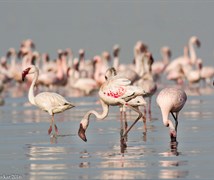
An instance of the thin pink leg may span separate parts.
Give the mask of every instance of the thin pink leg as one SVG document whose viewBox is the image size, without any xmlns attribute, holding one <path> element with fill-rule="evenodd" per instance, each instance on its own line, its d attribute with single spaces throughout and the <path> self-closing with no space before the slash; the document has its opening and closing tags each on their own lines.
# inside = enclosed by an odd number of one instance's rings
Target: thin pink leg
<svg viewBox="0 0 214 180">
<path fill-rule="evenodd" d="M 54 124 L 55 132 L 57 136 L 59 132 L 58 133 L 58 129 L 56 125 L 57 124 Z"/>
</svg>

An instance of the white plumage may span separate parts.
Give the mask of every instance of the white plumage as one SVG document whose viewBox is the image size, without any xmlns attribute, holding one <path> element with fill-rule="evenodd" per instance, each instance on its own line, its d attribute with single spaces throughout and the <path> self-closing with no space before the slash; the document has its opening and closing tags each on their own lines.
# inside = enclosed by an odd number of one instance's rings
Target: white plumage
<svg viewBox="0 0 214 180">
<path fill-rule="evenodd" d="M 48 112 L 52 117 L 51 123 L 48 132 L 50 134 L 52 130 L 52 126 L 54 122 L 54 114 L 63 112 L 64 111 L 73 107 L 74 107 L 74 105 L 66 100 L 64 97 L 56 93 L 48 92 L 44 92 L 37 94 L 39 95 L 34 96 L 34 92 L 33 90 L 39 75 L 39 71 L 37 67 L 33 65 L 23 71 L 22 73 L 22 77 L 23 81 L 25 77 L 27 74 L 34 74 L 34 77 L 31 85 L 29 90 L 28 97 L 30 103 L 38 107 L 44 111 Z M 56 125 L 54 123 L 55 129 L 55 131 L 58 135 L 58 129 Z"/>
</svg>

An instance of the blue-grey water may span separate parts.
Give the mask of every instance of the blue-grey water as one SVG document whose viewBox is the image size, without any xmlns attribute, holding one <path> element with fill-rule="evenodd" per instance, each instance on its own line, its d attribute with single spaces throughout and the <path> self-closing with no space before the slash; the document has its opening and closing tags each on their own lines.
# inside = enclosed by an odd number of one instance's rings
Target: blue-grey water
<svg viewBox="0 0 214 180">
<path fill-rule="evenodd" d="M 120 122 L 119 109 L 115 107 L 110 109 L 109 115 L 105 120 L 99 121 L 92 116 L 87 133 L 88 143 L 83 142 L 77 135 L 79 123 L 85 112 L 91 109 L 101 110 L 96 94 L 92 96 L 78 98 L 67 96 L 68 100 L 75 103 L 76 107 L 61 114 L 56 115 L 56 121 L 61 135 L 57 138 L 51 137 L 47 133 L 50 118 L 48 114 L 29 104 L 26 93 L 22 94 L 22 90 L 15 87 L 9 87 L 5 96 L 5 105 L 0 107 L 0 179 L 88 179 L 213 179 L 213 159 L 214 115 L 213 106 L 214 96 L 213 87 L 203 88 L 193 92 L 188 92 L 188 100 L 179 116 L 177 147 L 170 143 L 168 129 L 163 126 L 160 111 L 155 102 L 156 94 L 152 99 L 152 114 L 151 121 L 147 116 L 147 133 L 143 135 L 143 123 L 139 121 L 129 134 L 126 149 L 120 143 Z M 0 8 L 0 56 L 4 56 L 10 47 L 18 49 L 20 44 L 24 39 L 31 38 L 36 43 L 36 48 L 40 53 L 47 52 L 51 55 L 51 60 L 57 57 L 57 49 L 64 49 L 69 47 L 74 51 L 74 55 L 78 56 L 78 50 L 83 47 L 86 51 L 86 58 L 91 58 L 105 50 L 112 52 L 113 45 L 117 43 L 121 46 L 121 63 L 130 63 L 133 58 L 133 46 L 139 39 L 147 44 L 153 55 L 155 60 L 160 59 L 160 48 L 165 45 L 169 46 L 172 51 L 172 59 L 183 54 L 183 49 L 192 35 L 198 36 L 202 44 L 201 48 L 196 50 L 198 57 L 202 58 L 205 65 L 213 65 L 214 35 L 214 26 L 212 22 L 214 15 L 214 2 L 210 1 L 96 1 L 75 0 L 67 1 L 24 1 L 0 1 Z M 136 115 L 132 112 L 127 112 L 128 125 L 135 119 Z"/>
<path fill-rule="evenodd" d="M 110 108 L 110 112 L 107 118 L 103 120 L 96 120 L 92 115 L 87 134 L 88 142 L 84 142 L 78 137 L 77 132 L 79 127 L 79 123 L 85 112 L 91 109 L 102 111 L 96 94 L 85 97 L 68 97 L 66 98 L 74 103 L 76 107 L 63 113 L 56 115 L 56 122 L 58 126 L 60 134 L 57 138 L 48 135 L 47 131 L 49 127 L 50 119 L 48 114 L 29 104 L 26 94 L 24 96 L 15 98 L 10 96 L 5 98 L 5 105 L 0 107 L 0 142 L 1 146 L 0 151 L 0 176 L 13 175 L 17 178 L 21 179 L 130 179 L 213 179 L 213 150 L 214 146 L 213 139 L 214 135 L 213 128 L 214 127 L 213 96 L 214 91 L 212 87 L 198 89 L 200 90 L 196 93 L 192 94 L 187 90 L 188 96 L 188 100 L 179 116 L 179 121 L 177 142 L 177 146 L 170 143 L 168 128 L 163 125 L 160 111 L 155 102 L 156 94 L 154 96 L 152 102 L 152 113 L 151 117 L 147 116 L 147 133 L 143 134 L 143 125 L 142 121 L 138 122 L 130 132 L 127 139 L 127 147 L 121 146 L 120 139 L 120 131 L 121 125 L 120 120 L 119 107 Z M 127 110 L 127 116 L 128 126 L 136 118 L 136 114 Z"/>
</svg>

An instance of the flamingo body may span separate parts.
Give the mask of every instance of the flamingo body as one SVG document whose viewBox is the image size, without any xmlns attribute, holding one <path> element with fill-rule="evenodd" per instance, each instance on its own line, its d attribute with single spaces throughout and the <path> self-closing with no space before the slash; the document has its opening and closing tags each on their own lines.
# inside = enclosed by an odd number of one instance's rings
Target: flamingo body
<svg viewBox="0 0 214 180">
<path fill-rule="evenodd" d="M 34 77 L 28 93 L 28 98 L 31 104 L 32 104 L 49 113 L 52 117 L 50 128 L 49 127 L 48 133 L 50 134 L 52 130 L 52 126 L 54 122 L 54 114 L 62 112 L 73 107 L 74 107 L 74 105 L 66 100 L 64 97 L 56 93 L 48 92 L 44 92 L 37 94 L 39 95 L 34 96 L 34 92 L 33 90 L 39 75 L 39 69 L 35 66 L 33 65 L 23 71 L 22 73 L 22 77 L 23 81 L 25 77 L 27 74 L 34 74 Z M 56 125 L 54 123 L 55 129 L 55 131 L 58 135 L 58 130 Z"/>
<path fill-rule="evenodd" d="M 177 118 L 178 114 L 183 107 L 187 99 L 186 93 L 181 89 L 176 88 L 172 87 L 168 87 L 161 90 L 157 97 L 156 101 L 161 110 L 162 114 L 163 121 L 164 125 L 170 128 L 170 134 L 171 138 L 175 138 L 176 140 L 177 132 L 177 127 L 178 123 Z M 169 113 L 171 113 L 175 120 L 176 124 L 175 127 L 172 122 L 168 119 Z M 174 115 L 173 113 L 175 113 L 175 117 Z"/>
<path fill-rule="evenodd" d="M 41 109 L 48 112 L 51 115 L 58 113 L 60 113 L 64 111 L 73 107 L 75 106 L 73 105 L 69 102 L 63 97 L 60 95 L 56 93 L 47 92 L 43 92 L 39 94 L 35 97 L 35 105 L 36 105 Z"/>
<path fill-rule="evenodd" d="M 135 106 L 138 106 L 139 102 L 140 101 L 132 101 L 130 105 L 129 102 L 130 101 L 138 96 L 142 96 L 146 93 L 142 88 L 135 86 L 130 85 L 131 81 L 125 78 L 119 77 L 121 76 L 116 75 L 116 70 L 113 68 L 111 68 L 106 71 L 105 75 L 106 81 L 101 86 L 99 92 L 100 101 L 103 109 L 102 113 L 99 113 L 94 110 L 91 110 L 86 113 L 80 123 L 80 127 L 78 133 L 79 137 L 84 141 L 87 141 L 86 137 L 85 132 L 89 124 L 89 119 L 91 114 L 93 114 L 99 119 L 103 119 L 108 115 L 109 109 L 109 105 L 114 106 L 116 105 L 125 107 L 126 106 L 135 111 L 139 114 L 138 118 L 135 121 L 124 134 L 123 136 L 127 135 L 130 130 L 134 125 L 142 116 L 142 114 Z M 134 105 L 132 104 L 136 102 L 136 104 Z"/>
</svg>

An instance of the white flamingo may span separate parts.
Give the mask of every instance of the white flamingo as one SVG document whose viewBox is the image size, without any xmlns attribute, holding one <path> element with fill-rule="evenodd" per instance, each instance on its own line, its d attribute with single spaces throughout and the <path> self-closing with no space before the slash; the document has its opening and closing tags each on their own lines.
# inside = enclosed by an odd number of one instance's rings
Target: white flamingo
<svg viewBox="0 0 214 180">
<path fill-rule="evenodd" d="M 130 105 L 134 107 L 139 110 L 139 106 L 143 106 L 145 107 L 147 103 L 143 97 L 144 96 L 138 96 L 132 99 L 128 102 L 129 104 Z M 105 79 L 108 80 L 117 75 L 119 76 L 117 77 L 124 77 L 128 79 L 126 76 L 122 75 L 120 74 L 122 73 L 117 74 L 117 72 L 115 68 L 113 67 L 107 70 L 105 75 Z M 121 118 L 126 116 L 126 110 L 125 106 L 121 105 L 120 108 L 120 112 Z M 146 118 L 143 114 L 142 118 L 144 123 L 144 131 L 145 133 L 147 129 L 146 126 Z M 146 92 L 148 93 L 147 90 Z"/>
<path fill-rule="evenodd" d="M 109 110 L 109 106 L 125 106 L 133 110 L 138 113 L 138 117 L 137 118 L 131 126 L 127 129 L 123 135 L 123 137 L 125 137 L 138 120 L 142 117 L 142 113 L 136 108 L 132 105 L 129 104 L 129 101 L 138 96 L 142 96 L 146 93 L 142 88 L 135 86 L 130 85 L 131 81 L 125 78 L 123 78 L 119 76 L 114 76 L 112 77 L 106 77 L 107 81 L 103 83 L 101 87 L 100 86 L 99 95 L 101 104 L 103 109 L 102 113 L 98 113 L 97 111 L 93 110 L 88 111 L 84 116 L 80 123 L 80 125 L 78 133 L 79 137 L 84 141 L 88 141 L 87 140 L 85 133 L 86 129 L 88 128 L 90 115 L 92 114 L 96 116 L 96 118 L 100 119 L 104 119 L 108 114 Z"/>
<path fill-rule="evenodd" d="M 170 133 L 171 141 L 176 141 L 177 133 L 178 119 L 178 115 L 180 111 L 183 107 L 184 106 L 187 99 L 187 96 L 185 92 L 181 89 L 176 88 L 172 87 L 168 87 L 161 90 L 157 97 L 156 101 L 161 110 L 163 122 L 164 125 L 170 129 Z M 170 112 L 175 121 L 175 127 L 172 122 L 172 121 L 168 119 L 169 114 Z"/>
<path fill-rule="evenodd" d="M 56 93 L 48 92 L 44 92 L 40 93 L 35 96 L 34 95 L 34 90 L 33 90 L 39 75 L 39 69 L 35 66 L 33 65 L 29 67 L 22 72 L 22 77 L 23 81 L 25 77 L 27 74 L 34 74 L 34 77 L 28 93 L 28 98 L 31 104 L 32 104 L 49 113 L 52 117 L 50 125 L 50 129 L 49 127 L 48 132 L 49 135 L 52 131 L 52 127 L 54 123 L 54 125 L 56 134 L 58 134 L 58 129 L 55 123 L 54 122 L 54 114 L 63 112 L 64 111 L 73 107 L 74 107 L 74 105 L 66 100 L 65 98 L 60 95 Z"/>
</svg>

